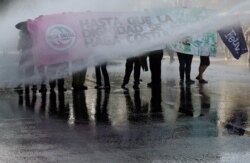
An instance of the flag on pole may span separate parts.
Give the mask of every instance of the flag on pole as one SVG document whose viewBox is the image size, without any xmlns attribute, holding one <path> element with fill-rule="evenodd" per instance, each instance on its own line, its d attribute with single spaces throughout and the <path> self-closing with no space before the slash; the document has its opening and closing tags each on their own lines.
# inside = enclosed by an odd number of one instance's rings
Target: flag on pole
<svg viewBox="0 0 250 163">
<path fill-rule="evenodd" d="M 218 32 L 222 40 L 226 46 L 230 51 L 234 58 L 239 59 L 241 55 L 247 52 L 247 46 L 245 40 L 243 31 L 241 26 L 240 23 L 236 23 L 238 24 L 235 24 L 219 30 Z"/>
</svg>

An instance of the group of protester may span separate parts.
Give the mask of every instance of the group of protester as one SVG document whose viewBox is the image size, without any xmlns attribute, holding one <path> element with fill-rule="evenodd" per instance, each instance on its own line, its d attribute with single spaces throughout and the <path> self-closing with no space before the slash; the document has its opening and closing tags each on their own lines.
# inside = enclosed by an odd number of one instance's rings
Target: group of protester
<svg viewBox="0 0 250 163">
<path fill-rule="evenodd" d="M 151 72 L 151 82 L 146 85 L 149 87 L 156 87 L 161 85 L 161 63 L 163 56 L 163 50 L 155 50 L 142 55 L 129 58 L 126 61 L 125 69 L 125 73 L 123 81 L 121 88 L 126 89 L 126 86 L 129 82 L 131 74 L 134 68 L 134 82 L 133 89 L 139 89 L 141 69 L 147 72 L 149 68 Z M 20 30 L 20 37 L 19 41 L 18 48 L 21 54 L 20 64 L 22 67 L 19 73 L 24 77 L 30 78 L 34 73 L 35 67 L 32 61 L 32 54 L 31 49 L 32 45 L 32 41 L 26 26 L 26 22 L 21 22 L 16 25 L 16 28 Z M 196 83 L 190 77 L 193 55 L 186 54 L 177 52 L 179 62 L 180 84 L 184 84 L 184 80 L 187 85 Z M 110 81 L 107 69 L 107 63 L 103 63 L 95 66 L 96 80 L 96 89 L 110 89 Z M 87 69 L 82 69 L 82 70 L 72 74 L 72 87 L 76 90 L 86 90 L 87 86 L 84 85 Z M 210 63 L 208 56 L 200 56 L 200 62 L 199 73 L 196 79 L 201 83 L 207 83 L 207 81 L 203 79 L 203 74 L 206 69 Z M 65 79 L 61 78 L 56 80 L 50 80 L 49 84 L 52 91 L 57 86 L 59 91 L 67 91 L 64 87 L 64 80 Z M 38 91 L 43 92 L 47 90 L 45 82 L 46 81 L 45 74 L 45 68 L 42 66 L 37 69 L 43 77 L 41 87 Z M 28 84 L 24 86 L 27 93 L 30 89 Z M 36 92 L 37 88 L 36 85 L 33 85 L 31 89 Z M 149 58 L 149 67 L 148 69 L 147 58 Z M 102 75 L 104 79 L 104 81 L 102 85 Z"/>
</svg>

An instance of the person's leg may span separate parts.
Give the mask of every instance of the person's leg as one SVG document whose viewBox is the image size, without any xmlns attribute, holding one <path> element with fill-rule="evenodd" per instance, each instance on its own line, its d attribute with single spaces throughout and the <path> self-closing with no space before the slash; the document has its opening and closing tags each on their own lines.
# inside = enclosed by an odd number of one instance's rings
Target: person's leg
<svg viewBox="0 0 250 163">
<path fill-rule="evenodd" d="M 182 84 L 184 80 L 185 65 L 185 56 L 184 55 L 186 54 L 178 53 L 177 54 L 179 62 L 179 68 L 180 82 Z"/>
<path fill-rule="evenodd" d="M 84 86 L 86 75 L 87 69 L 84 69 L 80 71 L 73 74 L 72 79 L 72 86 L 74 89 L 78 89 L 83 90 L 88 88 L 85 86 Z"/>
<path fill-rule="evenodd" d="M 207 68 L 210 64 L 210 61 L 209 56 L 201 56 L 200 59 L 199 73 L 197 77 L 196 76 L 197 81 L 198 79 L 200 83 L 208 83 L 207 81 L 203 79 L 203 74 Z"/>
<path fill-rule="evenodd" d="M 56 80 L 53 80 L 49 82 L 50 88 L 52 91 L 56 86 Z"/>
<path fill-rule="evenodd" d="M 151 84 L 148 84 L 148 86 L 151 86 L 156 85 L 154 86 L 161 84 L 161 61 L 163 57 L 163 51 L 161 50 L 157 50 L 159 51 L 154 51 L 153 55 L 151 57 L 151 82 L 152 80 Z"/>
<path fill-rule="evenodd" d="M 206 65 L 200 65 L 199 68 L 199 73 L 197 77 L 198 79 L 199 77 L 199 80 L 203 79 L 203 74 L 208 66 Z"/>
<path fill-rule="evenodd" d="M 87 86 L 84 85 L 85 83 L 87 71 L 87 69 L 83 69 L 81 73 L 82 73 L 81 77 L 82 76 L 81 80 L 83 81 L 83 86 L 82 84 L 83 89 L 87 89 Z"/>
<path fill-rule="evenodd" d="M 56 85 L 56 79 L 53 79 L 56 77 L 57 73 L 56 69 L 57 67 L 56 66 L 58 65 L 55 64 L 53 65 L 51 65 L 47 66 L 47 76 L 49 80 L 50 89 L 52 90 L 55 89 Z"/>
<path fill-rule="evenodd" d="M 110 83 L 109 76 L 107 70 L 106 66 L 107 68 L 107 63 L 105 63 L 101 65 L 101 68 L 104 80 L 105 88 L 108 88 L 106 89 L 110 88 Z"/>
<path fill-rule="evenodd" d="M 154 78 L 154 73 L 155 75 L 154 71 L 154 67 L 155 69 L 154 64 L 154 59 L 153 55 L 155 55 L 151 52 L 149 55 L 149 66 L 151 74 L 151 82 L 147 84 L 149 88 L 150 86 L 151 88 Z"/>
<path fill-rule="evenodd" d="M 32 64 L 30 67 L 30 73 L 29 71 L 30 75 L 29 73 L 30 78 L 34 81 L 32 81 L 32 85 L 31 89 L 33 93 L 36 93 L 37 89 L 37 86 L 35 84 L 35 80 L 31 78 L 35 76 L 35 66 Z"/>
<path fill-rule="evenodd" d="M 57 82 L 58 87 L 58 91 L 63 92 L 61 91 L 66 91 L 66 89 L 64 87 L 64 78 L 60 78 L 62 79 L 58 79 Z"/>
<path fill-rule="evenodd" d="M 186 65 L 185 71 L 186 79 L 186 83 L 189 84 L 194 84 L 194 82 L 195 81 L 191 80 L 190 75 L 191 71 L 191 67 L 192 63 L 193 55 L 189 55 L 187 53 L 185 57 Z"/>
<path fill-rule="evenodd" d="M 127 59 L 125 69 L 125 74 L 123 82 L 122 87 L 125 87 L 126 84 L 128 84 L 130 76 L 132 72 L 133 68 L 133 59 Z"/>
<path fill-rule="evenodd" d="M 156 85 L 160 85 L 161 83 L 161 63 L 163 56 L 163 52 L 162 50 L 157 52 L 158 53 L 155 60 L 155 68 L 154 83 Z"/>
<path fill-rule="evenodd" d="M 133 88 L 138 89 L 139 87 L 138 86 L 140 83 L 140 70 L 141 68 L 139 58 L 136 58 L 134 61 L 134 84 Z"/>
<path fill-rule="evenodd" d="M 73 89 L 78 89 L 79 85 L 80 85 L 79 82 L 79 72 L 76 72 L 72 74 L 72 85 Z"/>
<path fill-rule="evenodd" d="M 97 66 L 95 66 L 96 80 L 96 87 L 94 87 L 98 89 L 102 86 L 101 75 L 101 69 L 100 71 L 101 67 L 99 65 Z"/>
<path fill-rule="evenodd" d="M 41 85 L 39 91 L 41 93 L 46 91 L 47 90 L 45 82 L 46 82 L 46 81 L 45 66 L 38 66 L 37 69 L 39 74 L 41 78 Z"/>
</svg>

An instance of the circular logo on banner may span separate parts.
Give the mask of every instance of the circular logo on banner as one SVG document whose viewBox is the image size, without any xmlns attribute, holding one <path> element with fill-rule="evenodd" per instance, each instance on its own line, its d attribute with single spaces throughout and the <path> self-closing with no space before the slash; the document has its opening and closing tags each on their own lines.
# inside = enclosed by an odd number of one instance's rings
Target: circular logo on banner
<svg viewBox="0 0 250 163">
<path fill-rule="evenodd" d="M 60 51 L 65 50 L 69 48 L 74 44 L 76 39 L 76 35 L 73 29 L 65 25 L 61 24 L 57 24 L 49 27 L 46 32 L 46 41 L 49 46 L 54 49 Z"/>
</svg>

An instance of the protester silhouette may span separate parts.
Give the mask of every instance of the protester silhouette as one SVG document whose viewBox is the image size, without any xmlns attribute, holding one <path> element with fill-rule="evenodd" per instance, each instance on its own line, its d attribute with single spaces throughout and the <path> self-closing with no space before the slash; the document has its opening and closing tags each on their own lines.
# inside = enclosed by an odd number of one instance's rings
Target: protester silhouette
<svg viewBox="0 0 250 163">
<path fill-rule="evenodd" d="M 33 62 L 32 47 L 33 45 L 31 37 L 27 28 L 27 23 L 26 21 L 24 22 L 17 23 L 15 27 L 20 30 L 19 36 L 20 36 L 18 43 L 17 51 L 18 50 L 19 50 L 21 55 L 19 63 L 19 72 L 18 72 L 21 79 L 24 81 L 25 93 L 29 93 L 29 83 L 33 84 L 32 89 L 32 91 L 36 92 L 37 88 L 33 81 L 31 79 L 35 72 L 35 67 Z M 22 89 L 20 85 L 16 88 L 16 90 L 20 90 Z"/>
<path fill-rule="evenodd" d="M 41 93 L 43 93 L 47 91 L 46 84 L 46 77 L 45 66 L 43 65 L 39 66 L 37 66 L 37 69 L 41 79 L 41 85 L 39 91 Z"/>
<path fill-rule="evenodd" d="M 74 70 L 74 72 L 72 76 L 72 86 L 75 92 L 76 91 L 80 91 L 88 89 L 88 87 L 84 85 L 86 77 L 87 69 L 87 68 L 83 66 L 85 64 L 84 61 L 80 60 L 78 61 L 74 61 L 73 64 L 75 67 L 80 67 L 76 69 L 78 70 Z"/>
<path fill-rule="evenodd" d="M 148 87 L 157 86 L 161 85 L 161 63 L 163 56 L 163 50 L 154 50 L 156 51 L 152 51 L 148 53 L 149 59 L 149 63 L 151 74 L 151 81 L 152 82 L 148 83 Z"/>
<path fill-rule="evenodd" d="M 24 102 L 23 97 L 23 93 L 19 92 L 18 93 L 18 104 L 19 106 L 23 106 L 23 100 Z"/>
<path fill-rule="evenodd" d="M 100 65 L 95 66 L 96 80 L 96 84 L 95 88 L 98 89 L 102 89 L 102 88 L 106 89 L 110 89 L 110 83 L 109 76 L 107 70 L 107 63 L 103 63 Z M 104 86 L 103 88 L 102 79 L 102 75 L 104 79 Z"/>
<path fill-rule="evenodd" d="M 27 93 L 23 94 L 22 92 L 18 92 L 18 98 L 19 96 L 18 101 L 19 106 L 23 106 L 23 102 L 25 101 L 25 105 L 27 109 L 34 110 L 35 110 L 36 98 L 37 100 L 36 92 L 34 92 L 32 93 L 32 97 L 30 100 L 30 94 Z"/>
<path fill-rule="evenodd" d="M 209 56 L 200 56 L 200 59 L 199 72 L 198 76 L 196 78 L 199 82 L 201 84 L 205 84 L 209 82 L 203 78 L 203 74 L 207 68 L 210 64 L 210 61 Z"/>
<path fill-rule="evenodd" d="M 40 112 L 45 112 L 46 108 L 47 100 L 47 96 L 46 92 L 41 92 L 41 101 Z"/>
<path fill-rule="evenodd" d="M 25 96 L 25 102 L 26 108 L 30 108 L 31 107 L 30 94 L 25 93 L 24 98 Z"/>
<path fill-rule="evenodd" d="M 131 57 L 133 58 L 128 58 L 126 61 L 125 70 L 125 74 L 122 85 L 121 84 L 121 88 L 126 89 L 127 89 L 126 86 L 129 82 L 130 76 L 134 68 L 134 83 L 133 88 L 135 89 L 139 89 L 140 79 L 140 71 L 141 67 L 140 62 L 140 58 L 138 57 Z"/>
<path fill-rule="evenodd" d="M 57 103 L 56 103 L 57 101 L 56 96 L 56 92 L 53 90 L 50 91 L 49 100 L 50 98 L 49 106 L 50 104 L 49 109 L 49 113 L 52 115 L 56 115 L 57 113 Z"/>
<path fill-rule="evenodd" d="M 179 62 L 179 69 L 180 79 L 180 83 L 181 85 L 184 84 L 184 80 L 186 76 L 186 84 L 191 85 L 189 84 L 194 84 L 195 82 L 191 79 L 190 75 L 191 71 L 191 67 L 193 56 L 193 55 L 181 53 L 179 52 L 177 52 L 177 54 Z"/>
<path fill-rule="evenodd" d="M 58 92 L 63 92 L 67 90 L 64 87 L 64 77 L 61 76 L 64 76 L 67 71 L 68 73 L 69 65 L 66 63 L 59 63 L 57 64 L 49 65 L 47 68 L 49 78 L 50 77 L 55 77 L 55 76 L 59 79 L 53 79 L 49 81 L 49 83 L 51 91 L 53 91 L 55 88 L 57 84 Z M 63 72 L 64 74 L 60 74 L 60 72 Z"/>
<path fill-rule="evenodd" d="M 35 110 L 35 108 L 37 97 L 36 93 L 33 93 L 32 95 L 31 108 Z"/>
</svg>

